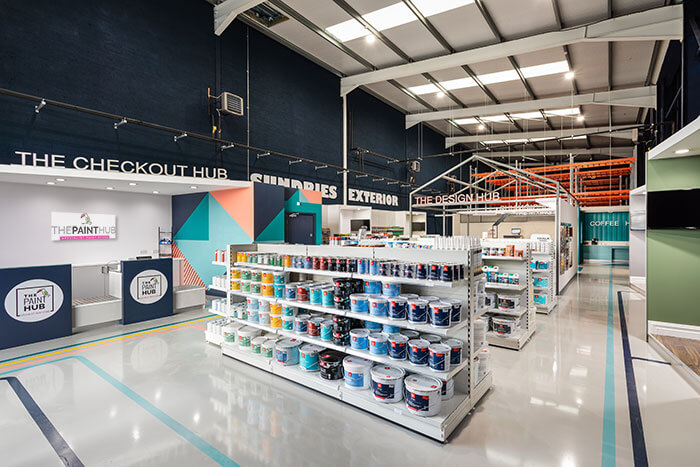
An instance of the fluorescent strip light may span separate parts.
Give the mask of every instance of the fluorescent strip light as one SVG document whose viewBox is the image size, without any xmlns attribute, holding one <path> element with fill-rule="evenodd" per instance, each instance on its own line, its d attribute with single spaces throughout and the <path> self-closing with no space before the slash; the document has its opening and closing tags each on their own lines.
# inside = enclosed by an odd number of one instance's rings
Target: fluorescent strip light
<svg viewBox="0 0 700 467">
<path fill-rule="evenodd" d="M 458 119 L 454 122 L 460 125 L 471 124 L 477 124 L 480 122 L 475 118 L 466 118 L 462 119 Z"/>
<path fill-rule="evenodd" d="M 375 28 L 380 31 L 386 30 L 419 20 L 403 2 L 400 2 L 363 15 L 363 18 Z M 414 5 L 425 17 L 429 17 L 441 13 L 472 4 L 474 0 L 415 0 Z M 366 36 L 370 32 L 356 19 L 351 19 L 329 27 L 325 30 L 341 41 L 345 42 Z"/>
<path fill-rule="evenodd" d="M 566 61 L 561 61 L 526 67 L 521 67 L 520 70 L 525 78 L 537 77 L 567 72 L 570 70 Z M 479 75 L 477 77 L 482 84 L 486 85 L 519 80 L 519 76 L 516 70 L 507 70 L 505 71 L 497 72 Z M 442 86 L 449 90 L 459 89 L 477 86 L 477 83 L 471 78 L 462 78 L 458 79 L 440 82 Z M 432 88 L 428 90 L 427 85 L 423 85 L 410 88 L 409 89 L 418 95 L 435 92 Z"/>
<path fill-rule="evenodd" d="M 575 116 L 580 114 L 580 110 L 577 106 L 576 108 L 549 110 L 544 111 L 545 115 L 549 116 Z M 515 120 L 543 120 L 542 113 L 536 111 L 534 112 L 530 112 L 511 114 L 510 117 Z M 494 115 L 490 116 L 484 116 L 480 117 L 481 121 L 494 122 L 508 122 L 511 120 L 505 115 Z M 481 123 L 475 118 L 466 118 L 455 120 L 455 122 L 461 125 L 466 124 L 476 124 Z"/>
</svg>

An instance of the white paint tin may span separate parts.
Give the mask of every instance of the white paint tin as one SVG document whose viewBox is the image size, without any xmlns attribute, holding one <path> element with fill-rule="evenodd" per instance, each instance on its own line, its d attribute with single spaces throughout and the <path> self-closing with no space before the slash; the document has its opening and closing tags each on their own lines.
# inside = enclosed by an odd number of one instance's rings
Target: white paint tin
<svg viewBox="0 0 700 467">
<path fill-rule="evenodd" d="M 441 408 L 441 402 L 442 382 L 436 378 L 420 375 L 412 375 L 405 378 L 404 382 L 405 386 L 405 390 L 406 406 L 410 413 L 420 416 L 433 416 L 439 413 Z"/>
<path fill-rule="evenodd" d="M 403 381 L 406 371 L 403 369 L 379 364 L 371 368 L 371 376 L 372 392 L 375 400 L 384 403 L 392 403 L 397 402 L 403 399 Z"/>
</svg>

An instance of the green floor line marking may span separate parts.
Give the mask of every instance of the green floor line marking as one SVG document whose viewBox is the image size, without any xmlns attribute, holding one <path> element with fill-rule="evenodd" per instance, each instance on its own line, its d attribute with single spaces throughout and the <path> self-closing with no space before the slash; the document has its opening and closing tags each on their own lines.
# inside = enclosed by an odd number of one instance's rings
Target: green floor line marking
<svg viewBox="0 0 700 467">
<path fill-rule="evenodd" d="M 602 448 L 602 467 L 614 467 L 616 463 L 615 417 L 615 393 L 614 370 L 614 341 L 613 287 L 613 271 L 611 265 L 609 275 L 608 307 L 607 324 L 606 348 L 605 388 L 604 391 L 604 412 L 603 425 Z"/>
</svg>

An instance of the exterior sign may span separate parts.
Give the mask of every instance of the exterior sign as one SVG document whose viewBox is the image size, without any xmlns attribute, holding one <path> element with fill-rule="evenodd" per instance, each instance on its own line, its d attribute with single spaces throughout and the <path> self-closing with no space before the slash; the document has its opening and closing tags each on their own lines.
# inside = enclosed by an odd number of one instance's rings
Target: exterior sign
<svg viewBox="0 0 700 467">
<path fill-rule="evenodd" d="M 117 232 L 115 215 L 101 214 L 94 214 L 86 212 L 79 213 L 51 212 L 51 241 L 76 240 L 115 239 Z"/>
<path fill-rule="evenodd" d="M 4 302 L 5 310 L 10 317 L 15 320 L 27 323 L 41 321 L 53 316 L 63 305 L 64 296 L 61 287 L 52 281 L 41 279 L 31 279 L 18 284 L 11 289 L 6 296 Z"/>
<path fill-rule="evenodd" d="M 127 160 L 121 160 L 98 157 L 75 156 L 69 166 L 66 166 L 66 156 L 59 154 L 38 154 L 34 152 L 20 151 L 13 151 L 19 158 L 22 166 L 61 168 L 70 168 L 80 170 L 94 170 L 108 172 L 116 172 L 133 174 L 158 175 L 201 178 L 206 179 L 228 179 L 227 169 L 221 168 L 214 168 L 152 162 L 138 162 Z"/>
<path fill-rule="evenodd" d="M 155 270 L 149 269 L 140 273 L 132 279 L 130 286 L 130 293 L 132 298 L 139 303 L 144 304 L 150 304 L 155 303 L 163 297 L 167 291 L 169 286 L 167 278 L 161 273 Z"/>
<path fill-rule="evenodd" d="M 430 196 L 422 196 L 416 195 L 414 198 L 415 201 L 413 205 L 415 207 L 426 206 L 444 206 L 470 204 L 486 204 L 492 202 L 496 202 L 500 200 L 500 194 L 497 192 L 487 192 L 472 195 L 466 193 L 442 195 Z"/>
</svg>

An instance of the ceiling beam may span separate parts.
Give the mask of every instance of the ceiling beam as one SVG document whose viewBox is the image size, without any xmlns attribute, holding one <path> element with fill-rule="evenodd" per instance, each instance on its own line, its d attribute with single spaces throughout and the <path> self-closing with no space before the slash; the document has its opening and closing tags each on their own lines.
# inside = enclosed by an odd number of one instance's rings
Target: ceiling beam
<svg viewBox="0 0 700 467">
<path fill-rule="evenodd" d="M 565 30 L 550 32 L 467 50 L 455 53 L 350 76 L 341 79 L 341 95 L 347 94 L 358 86 L 418 75 L 480 62 L 576 43 L 587 42 L 661 40 L 681 40 L 683 32 L 683 5 L 671 5 L 604 20 L 587 25 Z"/>
<path fill-rule="evenodd" d="M 595 104 L 602 105 L 614 105 L 636 107 L 656 108 L 656 86 L 645 86 L 641 87 L 575 95 L 569 95 L 557 97 L 490 105 L 460 109 L 453 109 L 406 115 L 406 129 L 420 122 L 448 119 L 455 119 L 494 115 L 498 114 L 536 111 L 540 109 L 551 109 L 564 108 Z"/>
<path fill-rule="evenodd" d="M 253 0 L 225 0 L 225 1 L 214 6 L 214 33 L 218 36 L 220 36 L 239 14 L 264 2 L 263 1 Z"/>
<path fill-rule="evenodd" d="M 634 147 L 614 147 L 610 148 L 607 147 L 603 148 L 583 148 L 559 149 L 531 150 L 520 151 L 516 150 L 508 151 L 478 152 L 473 154 L 483 157 L 537 157 L 561 156 L 578 155 L 601 155 L 617 157 L 632 157 Z"/>
<path fill-rule="evenodd" d="M 601 136 L 608 136 L 621 138 L 632 139 L 633 135 L 633 129 L 641 125 L 635 124 L 633 125 L 621 125 L 610 127 L 600 127 L 580 128 L 553 130 L 523 132 L 519 133 L 484 134 L 467 136 L 451 137 L 446 137 L 445 147 L 448 148 L 456 144 L 463 143 L 476 143 L 486 141 L 492 141 L 522 139 L 545 138 L 566 138 L 574 136 L 594 135 Z"/>
</svg>

